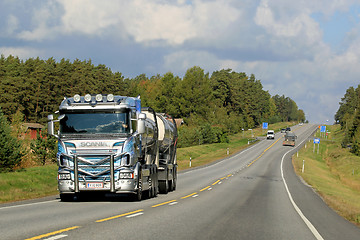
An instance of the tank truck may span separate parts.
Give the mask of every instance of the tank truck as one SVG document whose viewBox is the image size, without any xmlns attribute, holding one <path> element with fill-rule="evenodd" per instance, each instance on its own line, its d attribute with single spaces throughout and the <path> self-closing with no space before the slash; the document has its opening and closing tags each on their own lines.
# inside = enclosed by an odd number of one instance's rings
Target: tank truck
<svg viewBox="0 0 360 240">
<path fill-rule="evenodd" d="M 70 201 L 84 193 L 97 192 L 118 194 L 131 194 L 136 200 L 140 200 L 144 197 L 156 197 L 159 191 L 165 194 L 167 191 L 162 190 L 164 180 L 162 174 L 164 166 L 162 159 L 165 155 L 172 164 L 172 172 L 167 174 L 168 183 L 175 184 L 176 180 L 176 142 L 175 137 L 177 137 L 176 126 L 165 130 L 168 135 L 173 137 L 169 142 L 165 136 L 161 137 L 162 132 L 157 124 L 158 115 L 152 108 L 147 108 L 142 112 L 140 98 L 99 94 L 95 95 L 88 94 L 84 96 L 77 95 L 63 100 L 59 106 L 58 119 L 54 120 L 53 114 L 48 116 L 48 133 L 58 138 L 58 145 L 57 161 L 59 166 L 58 171 L 58 185 L 61 201 Z M 54 134 L 54 122 L 60 123 L 58 133 Z M 168 151 L 163 151 L 162 145 L 171 143 Z M 172 122 L 164 122 L 160 125 L 172 124 Z"/>
</svg>

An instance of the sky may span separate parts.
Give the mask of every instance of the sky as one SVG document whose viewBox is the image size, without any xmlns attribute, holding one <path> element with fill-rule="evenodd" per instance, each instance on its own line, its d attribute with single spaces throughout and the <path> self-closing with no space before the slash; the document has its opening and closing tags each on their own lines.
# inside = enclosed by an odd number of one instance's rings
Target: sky
<svg viewBox="0 0 360 240">
<path fill-rule="evenodd" d="M 339 103 L 349 87 L 357 87 L 360 83 L 360 0 L 318 0 L 314 1 L 302 0 L 293 1 L 283 0 L 94 0 L 0 0 L 0 53 L 6 57 L 10 55 L 17 56 L 23 60 L 39 57 L 45 60 L 52 57 L 57 61 L 63 59 L 76 60 L 91 60 L 94 65 L 104 64 L 114 72 L 121 72 L 124 77 L 132 78 L 144 73 L 149 77 L 170 72 L 182 78 L 187 70 L 194 66 L 199 66 L 211 75 L 215 71 L 226 69 L 253 75 L 263 83 L 263 88 L 273 96 L 277 94 L 286 96 L 294 100 L 310 122 L 320 124 L 334 122 L 334 116 L 339 107 Z"/>
</svg>

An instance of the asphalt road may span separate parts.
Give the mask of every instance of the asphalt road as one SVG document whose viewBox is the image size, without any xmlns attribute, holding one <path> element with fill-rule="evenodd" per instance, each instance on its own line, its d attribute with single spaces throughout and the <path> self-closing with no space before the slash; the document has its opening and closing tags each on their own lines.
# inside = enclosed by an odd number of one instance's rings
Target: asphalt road
<svg viewBox="0 0 360 240">
<path fill-rule="evenodd" d="M 179 173 L 177 190 L 166 195 L 160 195 L 156 198 L 133 202 L 123 197 L 110 196 L 104 199 L 74 202 L 61 202 L 57 196 L 43 199 L 0 205 L 0 239 L 142 239 L 307 239 L 360 239 L 360 229 L 337 215 L 334 211 L 330 209 L 314 191 L 300 180 L 294 173 L 290 158 L 301 144 L 308 144 L 316 125 L 305 125 L 292 128 L 298 136 L 296 148 L 282 146 L 281 134 L 276 134 L 275 140 L 262 140 L 242 152 L 211 165 L 186 171 Z"/>
</svg>

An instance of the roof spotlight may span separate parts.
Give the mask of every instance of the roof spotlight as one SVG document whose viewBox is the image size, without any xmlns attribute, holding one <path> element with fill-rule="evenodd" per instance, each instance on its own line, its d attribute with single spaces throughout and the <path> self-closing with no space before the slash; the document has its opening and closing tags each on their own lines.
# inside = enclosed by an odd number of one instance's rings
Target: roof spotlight
<svg viewBox="0 0 360 240">
<path fill-rule="evenodd" d="M 74 102 L 80 102 L 81 98 L 79 94 L 75 94 L 77 95 L 74 95 L 73 100 L 74 98 Z"/>
<path fill-rule="evenodd" d="M 90 102 L 91 100 L 91 95 L 90 94 L 86 94 L 84 97 L 84 98 L 86 102 Z"/>
<path fill-rule="evenodd" d="M 95 98 L 97 102 L 99 102 L 103 100 L 103 98 L 101 94 L 97 94 Z"/>
<path fill-rule="evenodd" d="M 114 95 L 112 94 L 108 94 L 107 97 L 107 101 L 110 102 L 114 101 Z"/>
</svg>

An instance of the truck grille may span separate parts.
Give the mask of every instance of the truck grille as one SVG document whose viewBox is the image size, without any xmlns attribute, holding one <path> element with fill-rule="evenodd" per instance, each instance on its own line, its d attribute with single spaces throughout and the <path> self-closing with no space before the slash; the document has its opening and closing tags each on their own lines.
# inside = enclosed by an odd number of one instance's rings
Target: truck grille
<svg viewBox="0 0 360 240">
<path fill-rule="evenodd" d="M 105 156 L 82 155 L 77 155 L 78 165 L 79 181 L 86 181 L 90 180 L 95 181 L 110 181 L 110 159 L 111 159 L 109 155 Z M 115 168 L 120 165 L 121 159 L 117 159 L 114 163 Z M 117 180 L 117 173 L 115 176 L 115 180 Z"/>
</svg>

